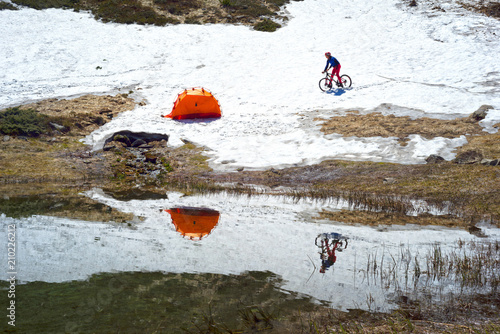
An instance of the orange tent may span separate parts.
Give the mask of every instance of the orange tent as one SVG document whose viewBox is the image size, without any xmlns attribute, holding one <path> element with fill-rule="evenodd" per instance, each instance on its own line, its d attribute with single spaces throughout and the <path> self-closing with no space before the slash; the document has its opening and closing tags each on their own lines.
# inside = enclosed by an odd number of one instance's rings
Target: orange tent
<svg viewBox="0 0 500 334">
<path fill-rule="evenodd" d="M 219 216 L 219 212 L 215 210 L 204 208 L 174 208 L 164 211 L 170 213 L 172 221 L 175 227 L 177 232 L 190 239 L 200 239 L 211 233 L 212 229 L 218 224 Z"/>
<path fill-rule="evenodd" d="M 193 89 L 185 90 L 179 94 L 173 106 L 172 112 L 170 114 L 163 116 L 177 120 L 199 118 L 217 118 L 221 117 L 221 110 L 218 101 L 209 91 L 202 88 L 191 88 Z"/>
</svg>

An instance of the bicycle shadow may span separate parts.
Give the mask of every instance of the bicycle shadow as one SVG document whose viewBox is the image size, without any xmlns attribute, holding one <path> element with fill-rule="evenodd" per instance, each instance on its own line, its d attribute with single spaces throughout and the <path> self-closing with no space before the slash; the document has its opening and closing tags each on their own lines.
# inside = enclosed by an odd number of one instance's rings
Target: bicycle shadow
<svg viewBox="0 0 500 334">
<path fill-rule="evenodd" d="M 334 88 L 336 89 L 331 89 L 326 92 L 328 94 L 336 96 L 340 96 L 346 93 L 346 89 L 342 88 Z"/>
</svg>

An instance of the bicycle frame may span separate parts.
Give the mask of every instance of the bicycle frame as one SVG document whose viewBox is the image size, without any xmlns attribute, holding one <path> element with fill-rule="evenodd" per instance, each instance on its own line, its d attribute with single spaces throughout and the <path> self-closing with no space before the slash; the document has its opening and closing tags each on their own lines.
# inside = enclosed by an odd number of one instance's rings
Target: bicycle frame
<svg viewBox="0 0 500 334">
<path fill-rule="evenodd" d="M 337 87 L 343 88 L 347 88 L 351 87 L 352 81 L 350 77 L 348 75 L 344 74 L 340 75 L 340 83 L 334 73 L 327 70 L 326 72 L 325 70 L 325 77 L 320 80 L 319 85 L 321 90 L 323 91 L 327 91 L 329 89 L 333 89 L 331 88 L 335 86 L 333 84 L 334 82 Z"/>
<path fill-rule="evenodd" d="M 338 85 L 338 81 L 334 76 L 333 70 L 331 73 L 327 71 L 325 73 L 326 80 L 327 78 L 327 83 L 328 85 L 332 85 L 334 83 Z"/>
</svg>

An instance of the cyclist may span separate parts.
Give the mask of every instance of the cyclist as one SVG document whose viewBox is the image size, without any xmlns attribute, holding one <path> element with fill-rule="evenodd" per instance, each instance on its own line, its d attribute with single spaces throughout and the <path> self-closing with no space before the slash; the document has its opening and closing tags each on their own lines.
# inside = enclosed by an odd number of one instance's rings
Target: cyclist
<svg viewBox="0 0 500 334">
<path fill-rule="evenodd" d="M 327 62 L 324 71 L 321 73 L 324 73 L 330 69 L 328 68 L 332 68 L 332 73 L 331 78 L 333 82 L 333 76 L 336 75 L 339 83 L 338 86 L 343 88 L 342 81 L 339 74 L 341 66 L 339 62 L 336 58 L 332 56 L 330 52 L 325 52 L 325 57 L 327 58 Z M 329 86 L 331 89 L 331 84 Z"/>
</svg>

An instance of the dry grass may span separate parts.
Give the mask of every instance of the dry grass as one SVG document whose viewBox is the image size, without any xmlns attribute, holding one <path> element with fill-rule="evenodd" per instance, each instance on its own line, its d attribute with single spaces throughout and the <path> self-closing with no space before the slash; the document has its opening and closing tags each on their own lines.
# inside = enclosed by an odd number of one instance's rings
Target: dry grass
<svg viewBox="0 0 500 334">
<path fill-rule="evenodd" d="M 457 154 L 469 150 L 476 150 L 481 152 L 484 157 L 493 159 L 500 158 L 500 132 L 490 134 L 482 133 L 479 135 L 473 136 L 469 136 L 467 144 L 457 149 Z"/>
<path fill-rule="evenodd" d="M 1 142 L 0 159 L 0 183 L 25 182 L 59 182 L 85 179 L 86 175 L 81 168 L 77 168 L 77 161 L 73 164 L 69 164 L 66 158 L 61 156 L 61 152 L 77 152 L 83 149 L 84 145 L 72 138 L 67 138 L 53 142 L 34 139 L 21 139 L 13 138 L 6 142 Z"/>
<path fill-rule="evenodd" d="M 38 138 L 11 137 L 9 141 L 0 141 L 0 183 L 67 182 L 76 181 L 80 183 L 90 179 L 99 179 L 106 178 L 109 174 L 108 170 L 104 168 L 103 162 L 100 157 L 89 153 L 89 148 L 79 142 L 83 137 L 107 122 L 120 113 L 134 108 L 136 104 L 134 100 L 122 94 L 114 96 L 95 96 L 87 95 L 69 100 L 51 99 L 21 106 L 20 109 L 31 109 L 45 115 L 56 116 L 67 124 L 71 124 L 70 131 L 63 134 L 56 131 Z"/>
<path fill-rule="evenodd" d="M 469 117 L 452 120 L 442 120 L 429 118 L 425 117 L 416 119 L 412 119 L 408 116 L 402 117 L 397 117 L 393 115 L 383 115 L 380 113 L 373 113 L 365 115 L 350 113 L 344 116 L 333 117 L 327 120 L 321 119 L 315 119 L 322 121 L 321 131 L 327 134 L 337 133 L 347 137 L 353 136 L 360 137 L 397 137 L 402 144 L 409 139 L 409 135 L 417 134 L 427 139 L 431 139 L 436 137 L 455 138 L 465 135 L 476 135 L 483 134 L 482 127 Z"/>
</svg>

